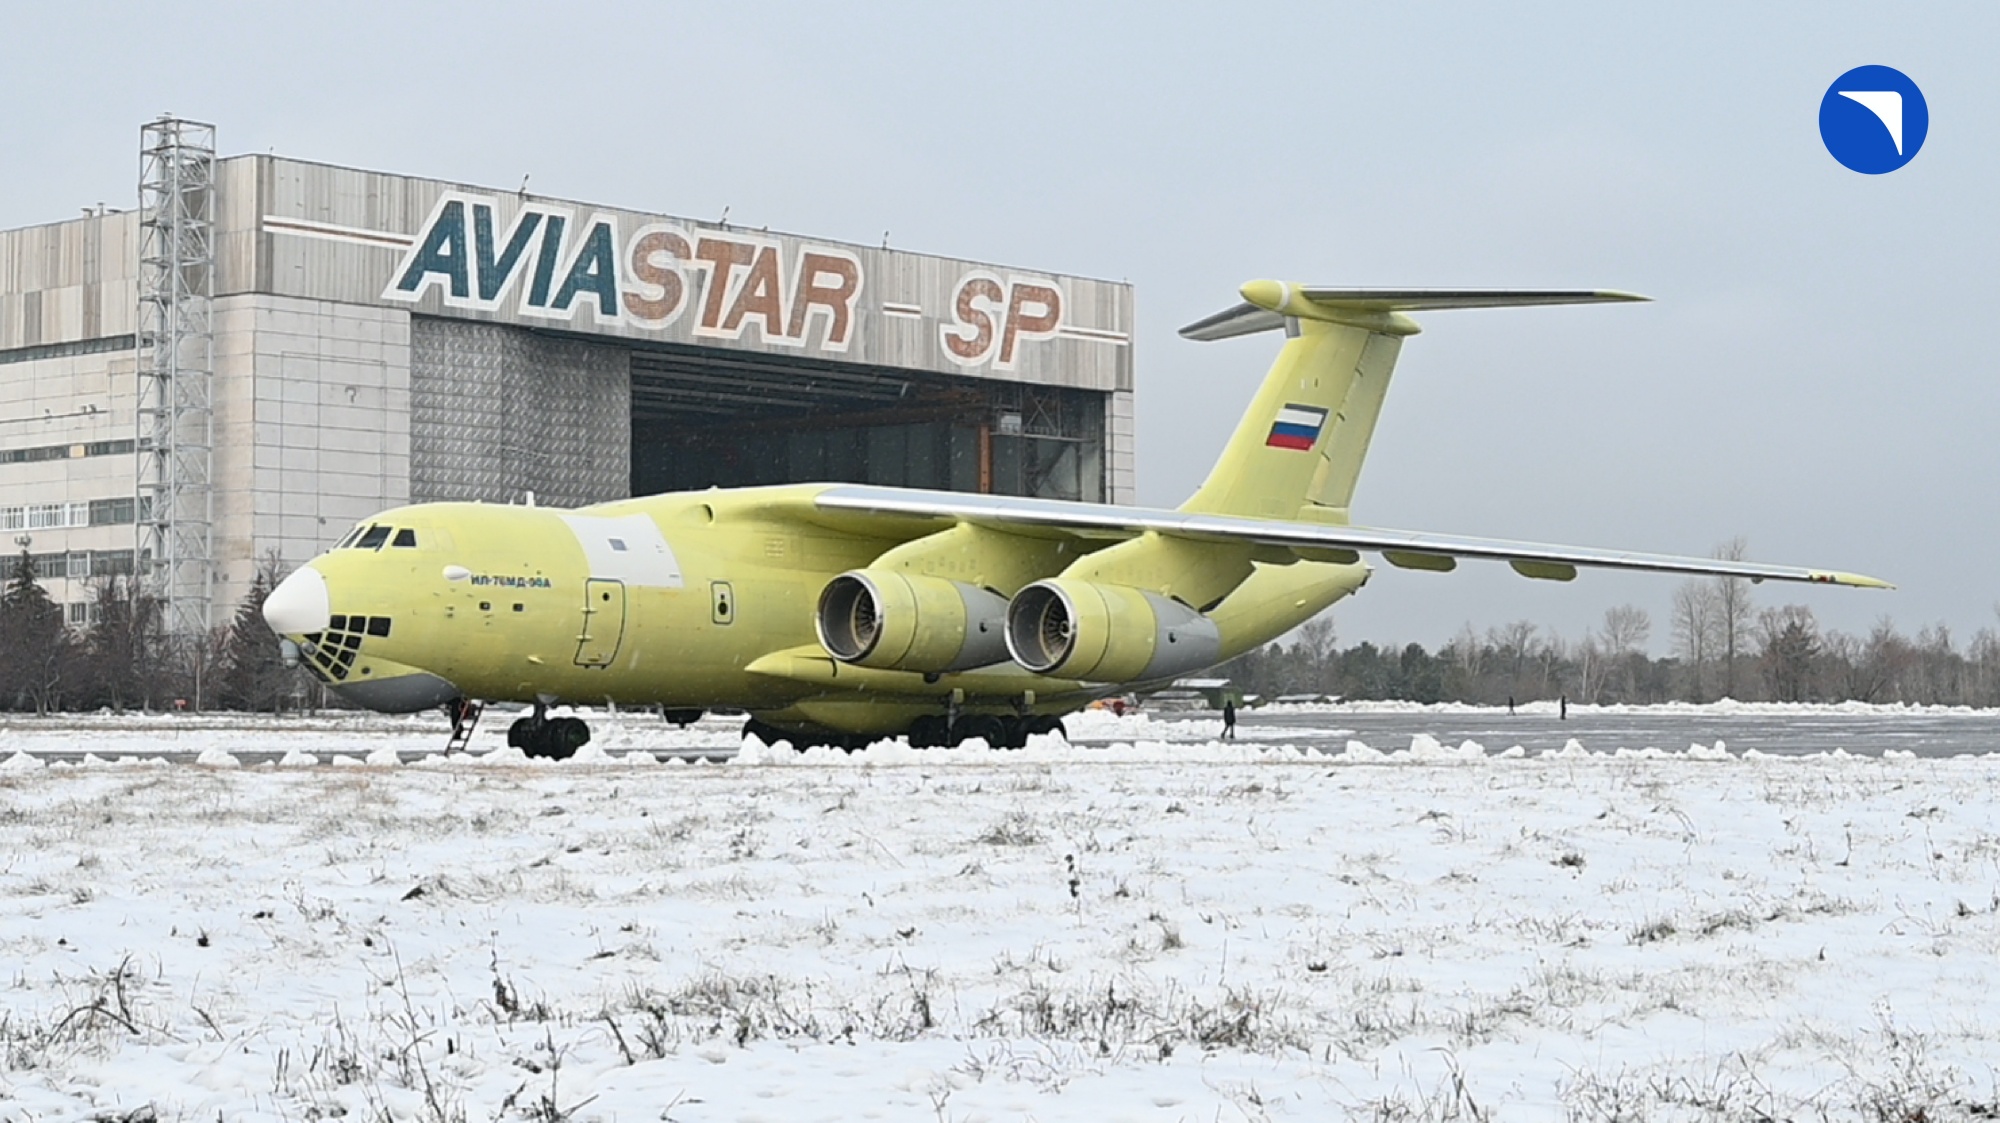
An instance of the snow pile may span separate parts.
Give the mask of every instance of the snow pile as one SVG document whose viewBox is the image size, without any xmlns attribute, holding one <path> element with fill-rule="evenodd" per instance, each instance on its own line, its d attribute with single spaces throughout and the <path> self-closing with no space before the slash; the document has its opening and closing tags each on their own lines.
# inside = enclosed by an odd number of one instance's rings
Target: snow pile
<svg viewBox="0 0 2000 1123">
<path fill-rule="evenodd" d="M 1930 717 L 1987 717 L 1991 711 L 1965 706 L 1930 705 L 1849 701 L 1834 703 L 1748 702 L 1726 699 L 1708 703 L 1666 702 L 1640 704 L 1593 704 L 1571 701 L 1566 705 L 1570 715 L 1626 715 L 1710 717 L 1755 716 L 1795 717 L 1828 716 L 1892 717 L 1918 715 Z M 1271 714 L 1345 714 L 1368 715 L 1397 714 L 1480 715 L 1516 714 L 1557 715 L 1563 703 L 1559 699 L 1520 702 L 1515 706 L 1454 702 L 1427 703 L 1385 700 L 1365 700 L 1325 703 L 1273 703 L 1259 708 Z"/>
</svg>

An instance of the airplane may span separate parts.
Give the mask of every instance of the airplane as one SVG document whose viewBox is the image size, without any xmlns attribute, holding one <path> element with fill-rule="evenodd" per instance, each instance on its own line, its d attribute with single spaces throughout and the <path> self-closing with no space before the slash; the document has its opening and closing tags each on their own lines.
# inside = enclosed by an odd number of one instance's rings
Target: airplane
<svg viewBox="0 0 2000 1123">
<path fill-rule="evenodd" d="M 602 703 L 654 707 L 682 723 L 716 708 L 747 713 L 745 732 L 772 744 L 858 746 L 889 736 L 930 748 L 981 738 L 993 747 L 1018 747 L 1097 698 L 1185 676 L 1272 641 L 1363 586 L 1372 572 L 1364 553 L 1401 568 L 1449 572 L 1462 559 L 1502 560 L 1527 579 L 1569 581 L 1584 567 L 1885 588 L 1886 581 L 1839 571 L 1410 532 L 1351 524 L 1349 504 L 1413 312 L 1646 300 L 1625 292 L 1345 289 L 1253 280 L 1236 306 L 1181 329 L 1193 341 L 1282 330 L 1286 341 L 1203 485 L 1175 510 L 836 483 L 717 489 L 643 496 L 572 509 L 462 502 L 423 503 L 380 512 L 284 579 L 262 609 L 284 651 L 346 699 L 372 710 L 402 713 L 443 706 L 453 716 L 453 747 L 464 746 L 485 702 L 530 704 L 507 738 L 530 756 L 566 758 L 590 739 L 584 720 L 549 710 Z"/>
</svg>

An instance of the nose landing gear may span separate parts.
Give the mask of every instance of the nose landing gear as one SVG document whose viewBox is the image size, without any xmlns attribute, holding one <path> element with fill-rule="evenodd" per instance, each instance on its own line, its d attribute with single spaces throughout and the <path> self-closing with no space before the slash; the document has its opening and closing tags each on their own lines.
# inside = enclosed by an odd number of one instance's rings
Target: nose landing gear
<svg viewBox="0 0 2000 1123">
<path fill-rule="evenodd" d="M 586 722 L 574 717 L 547 717 L 545 704 L 537 703 L 531 716 L 518 719 L 510 725 L 508 732 L 508 746 L 522 749 L 527 756 L 554 759 L 567 759 L 590 740 L 590 733 Z"/>
</svg>

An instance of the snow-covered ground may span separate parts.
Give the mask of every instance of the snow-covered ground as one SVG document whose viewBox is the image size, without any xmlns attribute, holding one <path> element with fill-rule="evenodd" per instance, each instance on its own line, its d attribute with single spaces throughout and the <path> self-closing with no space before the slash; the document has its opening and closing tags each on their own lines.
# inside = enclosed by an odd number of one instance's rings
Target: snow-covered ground
<svg viewBox="0 0 2000 1123">
<path fill-rule="evenodd" d="M 797 756 L 752 744 L 731 765 L 658 764 L 631 749 L 735 744 L 725 727 L 606 722 L 582 759 L 558 765 L 498 756 L 393 766 L 379 750 L 435 748 L 436 721 L 23 723 L 8 731 L 0 787 L 0 1119 L 958 1120 L 1990 1118 L 2000 1092 L 2000 760 L 1742 756 L 1713 744 L 1678 753 L 1520 755 L 1428 739 L 1316 757 L 1265 744 L 1166 743 L 1207 727 L 1089 715 L 1072 731 L 1118 744 L 1078 749 L 1044 738 L 1024 752 L 872 750 Z M 212 766 L 144 764 L 166 737 Z M 293 751 L 290 766 L 229 767 L 234 752 Z M 74 767 L 36 760 L 34 748 L 103 757 Z"/>
</svg>

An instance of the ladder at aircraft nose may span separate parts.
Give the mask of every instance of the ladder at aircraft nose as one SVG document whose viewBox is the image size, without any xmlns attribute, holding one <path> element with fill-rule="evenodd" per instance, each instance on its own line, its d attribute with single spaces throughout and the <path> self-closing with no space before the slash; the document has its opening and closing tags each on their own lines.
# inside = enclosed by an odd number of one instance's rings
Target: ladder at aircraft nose
<svg viewBox="0 0 2000 1123">
<path fill-rule="evenodd" d="M 483 709 L 483 702 L 466 699 L 460 699 L 446 705 L 452 721 L 452 731 L 446 749 L 447 753 L 463 751 L 467 748 Z"/>
</svg>

